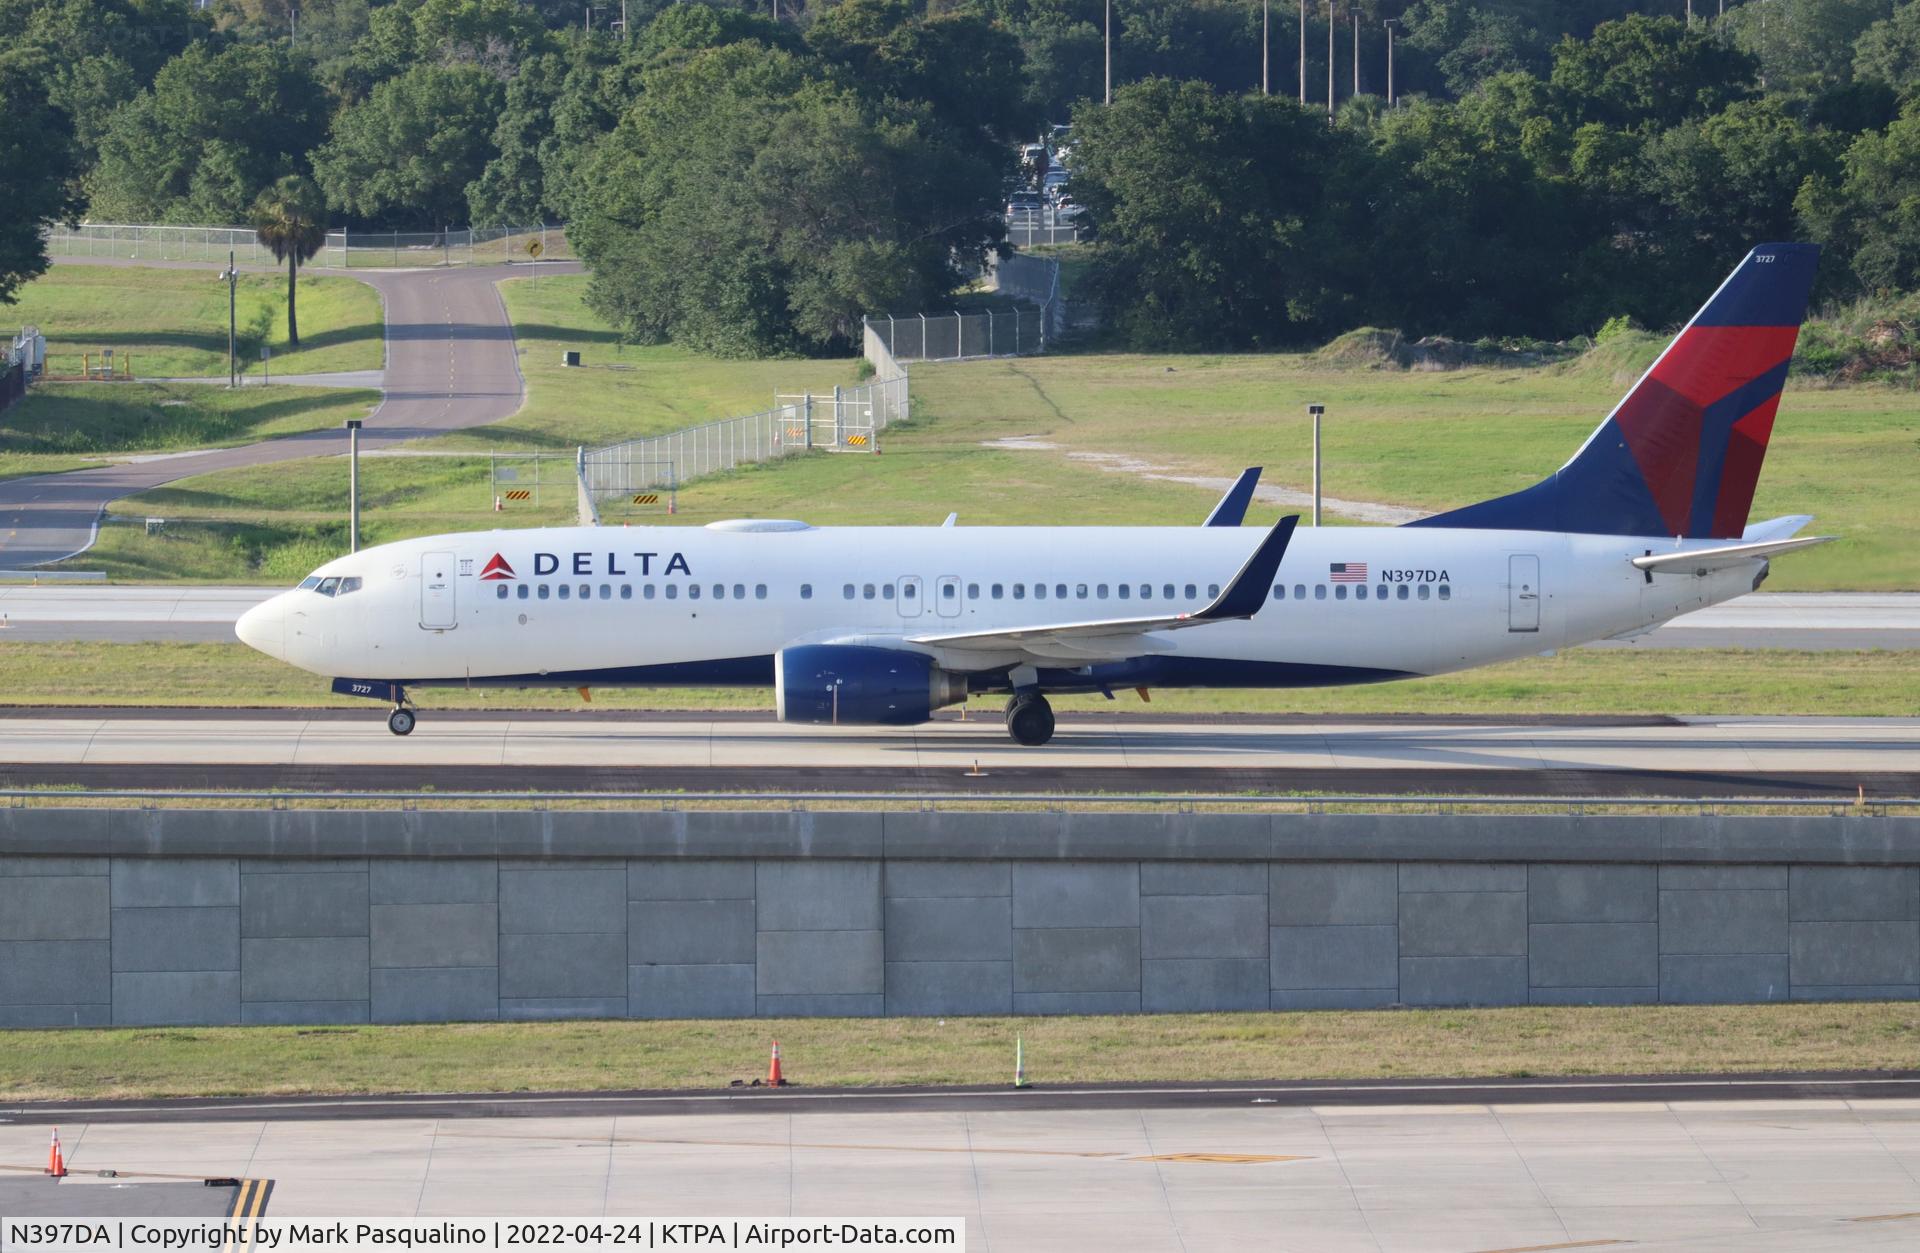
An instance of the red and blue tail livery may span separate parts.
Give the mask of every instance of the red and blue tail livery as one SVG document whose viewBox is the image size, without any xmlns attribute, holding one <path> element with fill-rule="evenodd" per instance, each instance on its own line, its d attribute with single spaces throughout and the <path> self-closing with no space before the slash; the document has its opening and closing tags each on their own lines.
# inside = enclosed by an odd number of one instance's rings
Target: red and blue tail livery
<svg viewBox="0 0 1920 1253">
<path fill-rule="evenodd" d="M 1777 243 L 1754 247 L 1570 461 L 1551 477 L 1525 490 L 1411 523 L 1416 526 L 1693 538 L 1737 538 L 1743 533 L 1793 350 L 1806 312 L 1819 253 L 1815 244 Z"/>
</svg>

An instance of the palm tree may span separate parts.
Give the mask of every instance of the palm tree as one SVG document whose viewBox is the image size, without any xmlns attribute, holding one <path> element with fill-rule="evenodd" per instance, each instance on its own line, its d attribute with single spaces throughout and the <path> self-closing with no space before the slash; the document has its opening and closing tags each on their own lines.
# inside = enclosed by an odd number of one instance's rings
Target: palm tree
<svg viewBox="0 0 1920 1253">
<path fill-rule="evenodd" d="M 299 348 L 295 302 L 296 267 L 316 255 L 324 245 L 326 236 L 324 195 L 313 181 L 303 175 L 289 175 L 279 179 L 260 193 L 252 208 L 258 241 L 278 259 L 288 263 L 288 314 L 289 348 Z"/>
</svg>

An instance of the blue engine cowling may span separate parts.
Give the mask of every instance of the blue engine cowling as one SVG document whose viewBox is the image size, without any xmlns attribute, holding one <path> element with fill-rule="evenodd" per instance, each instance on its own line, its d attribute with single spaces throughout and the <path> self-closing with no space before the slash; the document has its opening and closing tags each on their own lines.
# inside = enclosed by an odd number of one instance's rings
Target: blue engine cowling
<svg viewBox="0 0 1920 1253">
<path fill-rule="evenodd" d="M 776 706 L 779 720 L 805 723 L 863 725 L 911 725 L 929 720 L 932 710 L 965 701 L 967 693 L 966 677 L 937 667 L 930 657 L 906 650 L 854 645 L 802 645 L 781 650 L 775 658 Z"/>
</svg>

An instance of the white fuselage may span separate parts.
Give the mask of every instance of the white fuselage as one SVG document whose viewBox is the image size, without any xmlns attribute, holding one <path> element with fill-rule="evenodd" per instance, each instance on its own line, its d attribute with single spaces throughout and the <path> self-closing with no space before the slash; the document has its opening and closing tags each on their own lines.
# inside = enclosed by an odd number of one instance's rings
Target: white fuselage
<svg viewBox="0 0 1920 1253">
<path fill-rule="evenodd" d="M 270 600 L 241 624 L 247 643 L 320 675 L 410 683 L 763 681 L 754 665 L 797 643 L 850 643 L 909 648 L 969 674 L 1017 664 L 1072 673 L 1102 659 L 1063 643 L 984 652 L 905 642 L 914 636 L 1198 611 L 1232 578 L 1262 537 L 1258 528 L 754 528 L 773 524 L 716 524 L 711 527 L 557 528 L 444 535 L 384 545 L 330 562 L 308 580 L 360 579 L 347 595 L 308 585 Z M 1633 632 L 1752 590 L 1766 566 L 1760 558 L 1708 573 L 1642 573 L 1629 558 L 1714 542 L 1489 530 L 1336 527 L 1298 530 L 1256 616 L 1140 636 L 1141 656 L 1173 660 L 1167 674 L 1205 673 L 1208 686 L 1282 686 L 1436 674 Z"/>
</svg>

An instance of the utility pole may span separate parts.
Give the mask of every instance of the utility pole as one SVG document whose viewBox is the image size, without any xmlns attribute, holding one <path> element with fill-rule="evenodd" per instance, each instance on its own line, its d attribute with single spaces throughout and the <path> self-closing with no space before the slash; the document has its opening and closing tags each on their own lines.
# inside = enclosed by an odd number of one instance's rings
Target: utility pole
<svg viewBox="0 0 1920 1253">
<path fill-rule="evenodd" d="M 1261 92 L 1263 96 L 1269 95 L 1270 26 L 1270 8 L 1271 0 L 1263 0 Z"/>
<path fill-rule="evenodd" d="M 1387 55 L 1386 99 L 1389 108 L 1395 107 L 1394 72 L 1394 29 L 1399 23 L 1397 19 L 1387 19 L 1382 23 L 1386 33 Z"/>
<path fill-rule="evenodd" d="M 1112 102 L 1112 0 L 1105 0 L 1105 31 L 1104 38 L 1105 82 L 1104 103 L 1110 106 Z"/>
<path fill-rule="evenodd" d="M 1335 0 L 1328 0 L 1328 116 L 1331 125 L 1335 115 L 1335 32 L 1337 28 L 1335 5 Z"/>
<path fill-rule="evenodd" d="M 227 281 L 229 288 L 229 388 L 237 385 L 237 326 L 236 303 L 237 266 L 234 259 L 235 253 L 230 249 L 229 267 L 220 277 Z"/>
<path fill-rule="evenodd" d="M 1303 107 L 1306 103 L 1305 59 L 1306 52 L 1307 0 L 1299 0 L 1299 47 L 1298 66 L 1299 102 Z"/>
<path fill-rule="evenodd" d="M 1360 34 L 1359 30 L 1360 16 L 1357 8 L 1350 10 L 1352 42 L 1352 52 L 1353 74 L 1350 95 L 1356 97 L 1361 94 L 1360 65 Z"/>
</svg>

